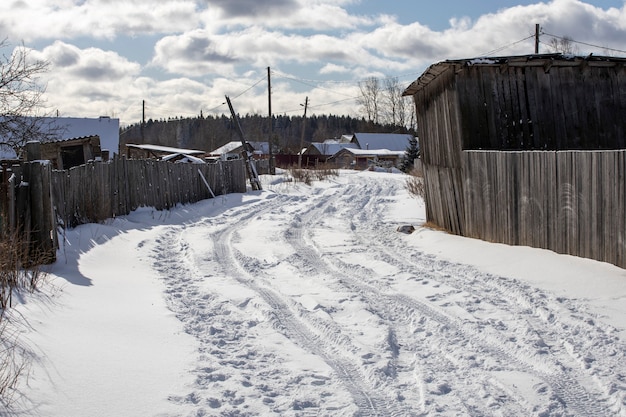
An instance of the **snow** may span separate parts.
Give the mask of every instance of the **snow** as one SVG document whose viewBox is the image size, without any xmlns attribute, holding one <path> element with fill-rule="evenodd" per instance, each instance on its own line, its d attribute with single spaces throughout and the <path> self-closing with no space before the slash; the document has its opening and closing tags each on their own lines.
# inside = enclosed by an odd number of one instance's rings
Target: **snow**
<svg viewBox="0 0 626 417">
<path fill-rule="evenodd" d="M 397 173 L 340 171 L 340 175 L 308 186 L 289 181 L 286 175 L 262 176 L 263 191 L 233 194 L 165 211 L 143 208 L 121 218 L 68 230 L 45 287 L 35 294 L 25 295 L 10 317 L 20 334 L 20 340 L 33 359 L 29 378 L 23 381 L 15 408 L 27 415 L 44 416 L 314 416 L 512 416 L 626 416 L 626 271 L 608 264 L 526 247 L 513 247 L 464 238 L 425 228 L 423 201 L 410 197 L 404 187 L 406 176 Z M 399 225 L 413 224 L 417 231 L 409 235 L 395 231 Z"/>
</svg>

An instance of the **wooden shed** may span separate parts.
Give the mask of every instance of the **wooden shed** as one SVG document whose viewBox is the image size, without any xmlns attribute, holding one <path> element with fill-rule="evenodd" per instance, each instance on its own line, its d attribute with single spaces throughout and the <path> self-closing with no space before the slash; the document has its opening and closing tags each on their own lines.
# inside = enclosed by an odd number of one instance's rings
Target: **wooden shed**
<svg viewBox="0 0 626 417">
<path fill-rule="evenodd" d="M 72 167 L 81 165 L 96 158 L 102 158 L 102 153 L 100 143 L 100 137 L 96 135 L 80 137 L 41 143 L 41 159 L 50 160 L 54 169 L 68 169 Z M 105 159 L 109 159 L 107 154 Z"/>
<path fill-rule="evenodd" d="M 594 56 L 580 57 L 556 54 L 451 60 L 434 64 L 406 89 L 404 94 L 414 97 L 425 179 L 427 220 L 456 234 L 509 244 L 533 246 L 604 261 L 626 268 L 626 116 L 626 58 Z"/>
</svg>

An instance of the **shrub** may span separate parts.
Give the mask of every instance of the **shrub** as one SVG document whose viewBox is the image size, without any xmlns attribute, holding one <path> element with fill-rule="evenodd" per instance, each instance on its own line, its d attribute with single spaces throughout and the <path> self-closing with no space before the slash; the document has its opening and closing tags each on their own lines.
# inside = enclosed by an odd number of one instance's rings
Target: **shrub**
<svg viewBox="0 0 626 417">
<path fill-rule="evenodd" d="M 425 197 L 425 190 L 423 174 L 421 170 L 413 168 L 409 173 L 409 176 L 406 181 L 405 186 L 408 191 L 412 196 L 417 197 L 424 199 Z"/>
<path fill-rule="evenodd" d="M 312 181 L 316 180 L 320 181 L 332 176 L 338 176 L 339 172 L 336 168 L 329 166 L 322 166 L 315 169 L 311 169 L 291 168 L 289 171 L 295 182 L 301 182 L 307 185 L 311 185 Z"/>
<path fill-rule="evenodd" d="M 42 264 L 49 263 L 49 259 L 44 259 L 45 255 L 38 253 L 29 253 L 28 249 L 28 244 L 15 233 L 7 238 L 0 239 L 0 308 L 3 313 L 5 309 L 11 307 L 11 303 L 13 292 L 25 289 L 31 292 L 35 291 L 45 275 L 41 268 Z"/>
<path fill-rule="evenodd" d="M 10 235 L 12 236 L 0 238 L 0 408 L 10 410 L 14 400 L 18 381 L 28 373 L 29 363 L 27 356 L 18 339 L 18 333 L 10 330 L 7 310 L 12 306 L 12 299 L 13 293 L 25 290 L 32 292 L 36 290 L 46 275 L 39 265 L 49 263 L 49 259 L 44 259 L 45 255 L 29 252 L 27 243 L 16 234 Z"/>
<path fill-rule="evenodd" d="M 3 415 L 1 409 L 10 410 L 15 399 L 17 385 L 21 377 L 28 373 L 29 364 L 26 354 L 19 344 L 16 335 L 11 333 L 6 320 L 0 319 L 0 415 Z"/>
</svg>

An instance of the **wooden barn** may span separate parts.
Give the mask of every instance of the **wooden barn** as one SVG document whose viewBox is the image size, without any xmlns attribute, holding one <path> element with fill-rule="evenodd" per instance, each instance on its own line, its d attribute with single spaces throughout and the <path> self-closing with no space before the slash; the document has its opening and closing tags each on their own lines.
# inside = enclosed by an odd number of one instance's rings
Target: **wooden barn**
<svg viewBox="0 0 626 417">
<path fill-rule="evenodd" d="M 626 269 L 626 58 L 593 56 L 579 57 L 557 54 L 479 59 L 450 60 L 434 64 L 406 89 L 404 95 L 414 97 L 425 181 L 427 220 L 455 234 L 514 245 L 526 245 L 608 262 Z"/>
</svg>

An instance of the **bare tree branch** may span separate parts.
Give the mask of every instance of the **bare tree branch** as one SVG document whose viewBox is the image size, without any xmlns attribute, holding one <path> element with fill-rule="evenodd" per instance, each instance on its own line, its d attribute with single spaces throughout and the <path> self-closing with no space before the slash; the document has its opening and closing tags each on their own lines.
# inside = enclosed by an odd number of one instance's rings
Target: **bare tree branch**
<svg viewBox="0 0 626 417">
<path fill-rule="evenodd" d="M 369 122 L 378 123 L 380 114 L 380 98 L 382 90 L 379 80 L 375 77 L 370 77 L 365 80 L 358 83 L 361 95 L 357 100 L 358 104 L 362 107 L 363 111 Z"/>
<path fill-rule="evenodd" d="M 44 140 L 54 133 L 46 129 L 44 118 L 36 117 L 37 112 L 42 106 L 45 87 L 39 84 L 38 76 L 49 69 L 49 64 L 44 61 L 30 59 L 28 49 L 23 46 L 14 49 L 10 55 L 3 53 L 0 57 L 0 145 L 8 146 L 18 152 L 28 140 Z M 0 49 L 7 49 L 9 45 L 6 40 L 0 41 Z"/>
</svg>

